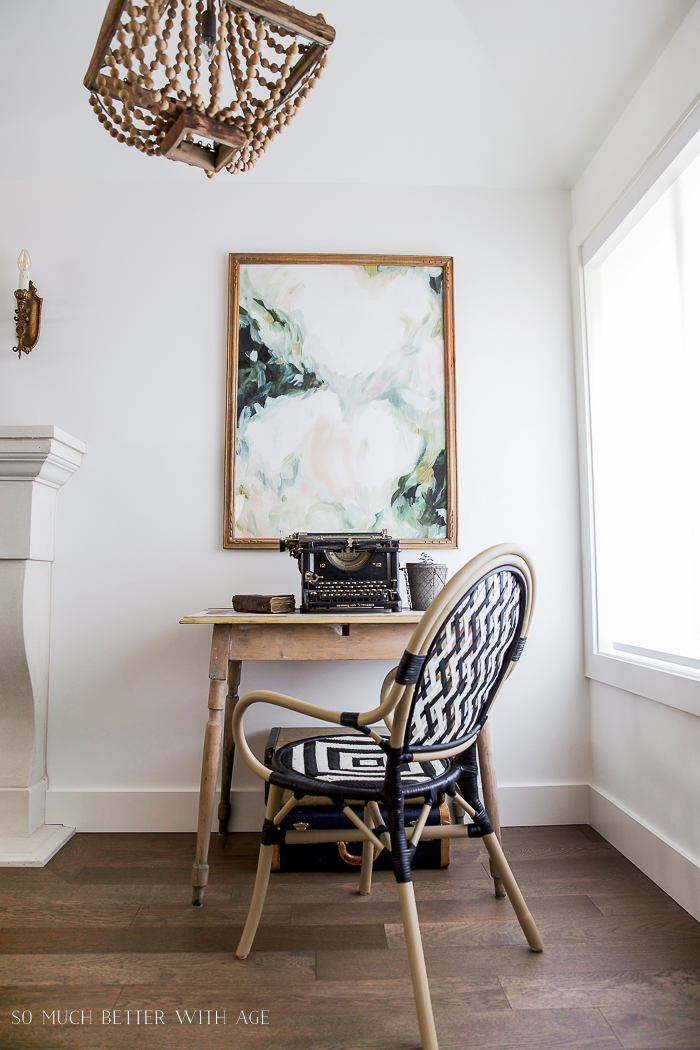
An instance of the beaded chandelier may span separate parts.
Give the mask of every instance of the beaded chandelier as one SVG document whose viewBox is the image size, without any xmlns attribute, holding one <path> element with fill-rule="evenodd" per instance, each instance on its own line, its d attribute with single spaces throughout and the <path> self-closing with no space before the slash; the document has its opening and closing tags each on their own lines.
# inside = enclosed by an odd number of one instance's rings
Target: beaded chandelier
<svg viewBox="0 0 700 1050">
<path fill-rule="evenodd" d="M 148 0 L 139 4 L 126 0 L 110 0 L 85 81 L 96 116 L 114 138 L 151 156 L 163 156 L 203 168 L 210 179 L 224 168 L 232 173 L 250 170 L 278 133 L 283 130 L 321 74 L 336 31 L 319 15 L 312 17 L 276 0 Z"/>
</svg>

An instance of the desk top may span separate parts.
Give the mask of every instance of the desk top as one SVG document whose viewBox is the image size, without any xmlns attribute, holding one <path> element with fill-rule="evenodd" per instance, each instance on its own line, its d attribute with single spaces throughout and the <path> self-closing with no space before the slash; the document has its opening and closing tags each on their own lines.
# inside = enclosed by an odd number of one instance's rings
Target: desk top
<svg viewBox="0 0 700 1050">
<path fill-rule="evenodd" d="M 183 624 L 191 624 L 280 625 L 344 624 L 371 625 L 402 624 L 406 625 L 417 624 L 423 616 L 423 611 L 409 610 L 398 613 L 334 613 L 330 614 L 293 612 L 277 614 L 267 613 L 238 613 L 229 608 L 225 609 L 211 608 L 183 617 L 179 622 Z"/>
</svg>

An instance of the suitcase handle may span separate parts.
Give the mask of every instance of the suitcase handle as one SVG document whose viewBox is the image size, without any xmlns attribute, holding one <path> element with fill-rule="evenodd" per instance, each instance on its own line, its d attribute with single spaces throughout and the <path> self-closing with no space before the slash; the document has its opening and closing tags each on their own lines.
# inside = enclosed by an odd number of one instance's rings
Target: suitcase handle
<svg viewBox="0 0 700 1050">
<path fill-rule="evenodd" d="M 362 854 L 353 854 L 348 851 L 346 842 L 338 842 L 338 851 L 342 860 L 348 864 L 354 866 L 361 866 L 362 862 Z M 380 850 L 375 846 L 373 849 L 373 864 L 379 855 Z"/>
</svg>

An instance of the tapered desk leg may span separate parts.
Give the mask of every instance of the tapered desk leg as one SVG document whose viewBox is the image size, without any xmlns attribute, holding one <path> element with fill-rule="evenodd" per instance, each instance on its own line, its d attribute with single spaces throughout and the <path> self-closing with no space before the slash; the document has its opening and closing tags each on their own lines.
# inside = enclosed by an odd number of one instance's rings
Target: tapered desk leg
<svg viewBox="0 0 700 1050">
<path fill-rule="evenodd" d="M 218 810 L 219 830 L 220 835 L 227 835 L 229 822 L 231 814 L 231 804 L 230 797 L 235 748 L 232 730 L 232 717 L 234 708 L 239 698 L 239 688 L 241 677 L 242 662 L 238 660 L 230 660 L 228 664 L 228 692 L 226 698 L 226 703 L 224 721 L 221 790 L 221 798 Z"/>
<path fill-rule="evenodd" d="M 208 703 L 209 715 L 205 732 L 200 790 L 198 828 L 195 863 L 193 867 L 193 906 L 202 907 L 204 890 L 208 880 L 208 855 L 217 775 L 221 750 L 222 723 L 226 694 L 226 679 L 230 634 L 230 624 L 216 624 L 213 629 L 209 676 L 210 681 Z"/>
<path fill-rule="evenodd" d="M 494 763 L 490 730 L 490 724 L 487 720 L 477 740 L 479 764 L 483 794 L 483 802 L 497 838 L 500 844 L 501 834 L 495 767 Z M 490 872 L 494 881 L 495 897 L 504 898 L 506 894 L 501 880 L 498 876 L 492 863 L 490 860 Z"/>
</svg>

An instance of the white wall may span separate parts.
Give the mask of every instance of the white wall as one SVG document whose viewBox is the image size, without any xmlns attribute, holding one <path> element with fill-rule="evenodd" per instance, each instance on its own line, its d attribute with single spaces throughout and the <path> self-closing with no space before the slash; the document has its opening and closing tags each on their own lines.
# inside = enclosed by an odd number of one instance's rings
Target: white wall
<svg viewBox="0 0 700 1050">
<path fill-rule="evenodd" d="M 685 907 L 700 919 L 700 818 L 698 814 L 700 718 L 670 705 L 671 684 L 662 703 L 598 681 L 591 681 L 591 719 L 592 763 L 590 809 L 591 824 Z M 578 273 L 578 248 L 606 214 L 691 104 L 700 96 L 700 4 L 696 4 L 644 82 L 619 121 L 572 192 L 573 227 L 571 242 L 575 285 Z M 593 615 L 588 601 L 587 619 Z M 581 387 L 581 412 L 583 416 L 583 391 Z"/>
<path fill-rule="evenodd" d="M 453 569 L 490 544 L 512 539 L 530 550 L 538 574 L 539 598 L 527 652 L 499 702 L 494 722 L 505 823 L 577 822 L 586 819 L 588 740 L 587 692 L 581 664 L 581 608 L 573 373 L 567 264 L 568 194 L 560 191 L 294 184 L 294 173 L 273 185 L 225 175 L 212 182 L 181 165 L 150 159 L 149 182 L 121 177 L 133 152 L 108 140 L 90 115 L 67 107 L 54 153 L 28 171 L 28 181 L 4 181 L 0 195 L 0 381 L 3 423 L 54 423 L 89 443 L 84 467 L 60 495 L 54 585 L 48 769 L 50 780 L 48 819 L 88 830 L 166 830 L 194 828 L 204 723 L 209 628 L 177 625 L 182 615 L 208 605 L 227 604 L 233 591 L 299 590 L 297 565 L 286 555 L 221 549 L 227 259 L 229 251 L 439 253 L 455 258 L 460 549 L 444 556 Z M 244 689 L 265 685 L 346 710 L 374 702 L 385 665 L 265 664 L 244 666 Z M 42 337 L 35 352 L 18 362 L 11 352 L 16 256 L 23 246 L 33 255 L 33 279 L 45 300 Z M 236 765 L 240 828 L 258 825 L 260 788 Z M 263 709 L 250 721 L 258 751 L 273 720 L 296 721 Z M 90 134 L 101 145 L 80 182 L 71 143 L 86 154 Z M 41 138 L 42 112 L 37 101 L 31 139 Z M 35 30 L 50 35 L 51 22 Z"/>
</svg>

